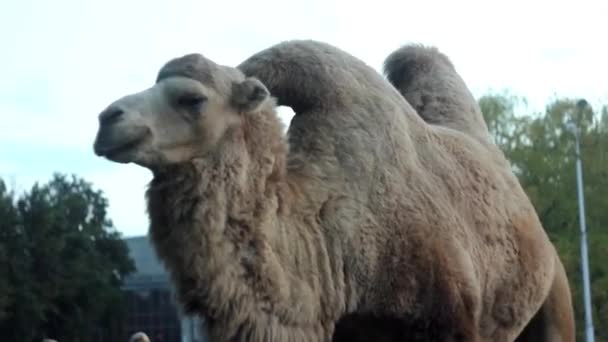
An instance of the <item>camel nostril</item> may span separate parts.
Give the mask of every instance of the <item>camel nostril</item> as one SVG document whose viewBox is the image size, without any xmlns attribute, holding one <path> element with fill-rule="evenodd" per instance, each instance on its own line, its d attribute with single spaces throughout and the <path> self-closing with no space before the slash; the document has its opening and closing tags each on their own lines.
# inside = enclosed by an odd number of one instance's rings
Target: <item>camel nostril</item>
<svg viewBox="0 0 608 342">
<path fill-rule="evenodd" d="M 109 124 L 116 121 L 117 120 L 124 114 L 124 112 L 121 108 L 115 107 L 110 107 L 101 113 L 99 117 L 100 123 L 105 124 Z"/>
</svg>

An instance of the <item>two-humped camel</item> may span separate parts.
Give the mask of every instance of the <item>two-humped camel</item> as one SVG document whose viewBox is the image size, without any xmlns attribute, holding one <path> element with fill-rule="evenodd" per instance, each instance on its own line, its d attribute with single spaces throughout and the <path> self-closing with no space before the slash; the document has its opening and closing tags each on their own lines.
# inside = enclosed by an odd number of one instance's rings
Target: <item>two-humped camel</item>
<svg viewBox="0 0 608 342">
<path fill-rule="evenodd" d="M 118 163 L 134 163 L 150 169 L 154 176 L 147 193 L 151 237 L 156 251 L 169 270 L 185 310 L 206 317 L 212 341 L 326 341 L 333 340 L 470 341 L 512 341 L 527 327 L 520 340 L 573 341 L 572 309 L 565 272 L 530 203 L 502 154 L 490 141 L 478 107 L 449 63 L 425 66 L 395 62 L 409 56 L 405 48 L 387 59 L 389 78 L 403 94 L 363 62 L 330 45 L 312 41 L 290 41 L 273 46 L 249 58 L 237 68 L 221 66 L 195 53 L 168 62 L 161 70 L 153 87 L 117 100 L 100 114 L 100 125 L 95 144 L 96 153 Z M 285 139 L 273 96 L 282 105 L 292 106 L 296 114 Z M 419 94 L 418 114 L 406 100 L 415 102 Z M 447 78 L 459 91 L 440 82 Z M 398 72 L 410 74 L 395 78 Z"/>
</svg>

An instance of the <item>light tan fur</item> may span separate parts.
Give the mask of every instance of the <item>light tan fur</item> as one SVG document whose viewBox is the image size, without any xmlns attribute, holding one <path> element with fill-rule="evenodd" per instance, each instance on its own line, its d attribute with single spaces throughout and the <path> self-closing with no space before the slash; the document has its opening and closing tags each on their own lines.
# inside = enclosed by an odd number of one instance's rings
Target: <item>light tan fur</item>
<svg viewBox="0 0 608 342">
<path fill-rule="evenodd" d="M 170 271 L 185 310 L 207 317 L 212 341 L 321 341 L 344 340 L 359 327 L 369 327 L 357 333 L 386 333 L 403 340 L 436 341 L 512 341 L 541 306 L 551 288 L 555 273 L 555 253 L 528 199 L 498 149 L 459 131 L 424 122 L 395 88 L 361 61 L 330 45 L 308 41 L 285 42 L 254 55 L 236 69 L 218 65 L 199 55 L 190 55 L 168 62 L 153 88 L 118 100 L 102 112 L 94 151 L 116 162 L 132 162 L 149 168 L 155 174 L 147 193 L 150 221 L 150 234 L 157 252 Z M 267 91 L 296 112 L 285 141 L 276 111 L 276 104 Z"/>
</svg>

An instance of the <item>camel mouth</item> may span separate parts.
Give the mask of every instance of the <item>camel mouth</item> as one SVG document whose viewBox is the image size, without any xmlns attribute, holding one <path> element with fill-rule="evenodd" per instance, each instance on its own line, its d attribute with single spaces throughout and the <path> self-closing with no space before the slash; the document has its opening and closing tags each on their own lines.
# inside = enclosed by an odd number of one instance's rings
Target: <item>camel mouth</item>
<svg viewBox="0 0 608 342">
<path fill-rule="evenodd" d="M 106 157 L 110 159 L 113 157 L 132 150 L 136 148 L 140 144 L 143 139 L 135 139 L 125 143 L 117 144 L 106 146 L 108 145 L 95 145 L 95 153 L 99 156 Z"/>
<path fill-rule="evenodd" d="M 99 134 L 94 144 L 94 151 L 97 156 L 104 157 L 112 161 L 125 163 L 130 162 L 131 156 L 142 144 L 148 135 L 148 130 L 142 130 L 141 132 L 131 137 L 120 139 L 112 139 L 111 136 L 106 138 L 103 134 Z"/>
</svg>

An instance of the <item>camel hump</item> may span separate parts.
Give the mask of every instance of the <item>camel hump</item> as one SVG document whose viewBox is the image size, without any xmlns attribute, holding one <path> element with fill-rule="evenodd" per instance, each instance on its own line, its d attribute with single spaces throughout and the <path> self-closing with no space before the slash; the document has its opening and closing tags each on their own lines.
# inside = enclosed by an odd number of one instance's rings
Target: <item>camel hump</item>
<svg viewBox="0 0 608 342">
<path fill-rule="evenodd" d="M 485 140 L 489 140 L 489 133 L 480 108 L 477 102 L 458 73 L 448 57 L 435 48 L 414 44 L 402 46 L 393 52 L 384 61 L 384 73 L 389 81 L 416 110 L 419 115 L 428 123 L 448 127 Z"/>
<path fill-rule="evenodd" d="M 384 97 L 394 92 L 381 75 L 362 61 L 342 50 L 329 44 L 312 40 L 293 40 L 280 43 L 255 54 L 237 66 L 246 76 L 255 77 L 262 81 L 273 96 L 277 98 L 277 104 L 291 107 L 296 114 L 309 111 L 321 111 L 339 108 L 351 108 L 375 93 Z"/>
</svg>

